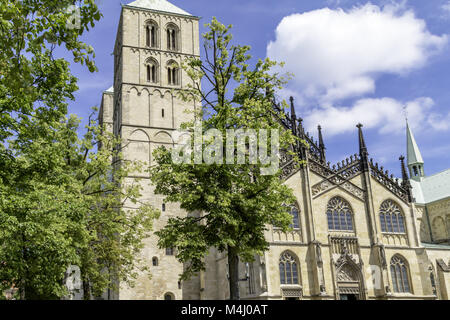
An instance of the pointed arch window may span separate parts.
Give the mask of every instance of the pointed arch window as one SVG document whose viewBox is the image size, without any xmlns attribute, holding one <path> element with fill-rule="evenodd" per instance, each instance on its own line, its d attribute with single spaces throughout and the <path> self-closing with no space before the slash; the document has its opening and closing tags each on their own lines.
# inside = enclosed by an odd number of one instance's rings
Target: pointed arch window
<svg viewBox="0 0 450 320">
<path fill-rule="evenodd" d="M 292 216 L 293 223 L 290 226 L 294 229 L 298 229 L 300 228 L 299 217 L 299 212 L 298 208 L 294 205 L 295 206 L 292 206 L 290 213 Z"/>
<path fill-rule="evenodd" d="M 281 284 L 299 284 L 298 270 L 297 261 L 295 257 L 291 254 L 288 252 L 284 252 L 281 256 L 279 261 L 280 281 Z"/>
<path fill-rule="evenodd" d="M 390 267 L 392 282 L 394 292 L 401 293 L 411 293 L 411 288 L 409 278 L 408 267 L 406 261 L 403 257 L 396 255 L 391 259 Z"/>
<path fill-rule="evenodd" d="M 152 58 L 151 58 L 146 61 L 146 78 L 147 82 L 156 83 L 158 82 L 158 65 L 157 61 Z"/>
<path fill-rule="evenodd" d="M 179 83 L 179 69 L 178 65 L 175 61 L 171 60 L 168 64 L 167 70 L 168 84 L 171 85 L 178 85 Z"/>
<path fill-rule="evenodd" d="M 146 46 L 149 47 L 156 48 L 158 45 L 158 25 L 153 21 L 148 21 L 145 27 L 146 42 Z"/>
<path fill-rule="evenodd" d="M 380 219 L 381 231 L 387 233 L 406 233 L 404 217 L 400 208 L 394 201 L 390 200 L 386 200 L 381 204 L 380 209 Z"/>
<path fill-rule="evenodd" d="M 333 197 L 329 202 L 327 206 L 327 214 L 328 226 L 329 230 L 340 231 L 353 231 L 353 219 L 352 215 L 353 215 L 352 211 L 348 202 L 340 197 Z"/>
</svg>

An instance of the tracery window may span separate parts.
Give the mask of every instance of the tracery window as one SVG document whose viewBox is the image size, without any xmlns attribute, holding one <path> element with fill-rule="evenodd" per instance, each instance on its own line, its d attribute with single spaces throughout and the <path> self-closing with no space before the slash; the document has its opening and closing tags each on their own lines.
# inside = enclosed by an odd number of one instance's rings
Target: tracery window
<svg viewBox="0 0 450 320">
<path fill-rule="evenodd" d="M 392 257 L 390 265 L 391 275 L 393 288 L 394 292 L 401 293 L 410 293 L 411 291 L 408 273 L 408 268 L 405 259 L 397 255 Z"/>
<path fill-rule="evenodd" d="M 298 270 L 297 261 L 293 255 L 292 255 L 288 252 L 284 252 L 281 256 L 279 262 L 280 278 L 280 282 L 282 285 L 285 284 L 299 284 L 298 274 Z"/>
<path fill-rule="evenodd" d="M 391 200 L 386 200 L 381 204 L 380 211 L 380 217 L 381 231 L 388 233 L 405 233 L 405 226 L 404 217 L 399 206 L 395 202 Z"/>
<path fill-rule="evenodd" d="M 353 231 L 353 224 L 352 211 L 348 202 L 340 197 L 333 197 L 329 202 L 327 206 L 327 214 L 328 226 L 329 230 L 346 231 Z"/>
</svg>

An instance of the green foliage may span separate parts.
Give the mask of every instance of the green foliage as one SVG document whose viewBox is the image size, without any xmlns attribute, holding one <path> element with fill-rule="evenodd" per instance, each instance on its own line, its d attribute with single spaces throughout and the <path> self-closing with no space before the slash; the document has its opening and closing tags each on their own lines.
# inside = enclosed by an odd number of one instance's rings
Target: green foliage
<svg viewBox="0 0 450 320">
<path fill-rule="evenodd" d="M 66 99 L 73 99 L 73 92 L 77 90 L 76 78 L 71 75 L 69 69 L 69 63 L 63 59 L 54 59 L 55 50 L 63 47 L 73 54 L 75 62 L 86 65 L 91 72 L 97 70 L 92 57 L 95 56 L 93 48 L 82 42 L 80 38 L 85 31 L 94 26 L 94 22 L 100 19 L 101 15 L 94 0 L 21 0 L 3 0 L 0 5 L 0 141 L 17 133 L 21 126 L 25 126 L 34 109 L 39 111 L 34 115 L 50 121 L 57 120 L 67 112 Z M 75 3 L 80 7 L 80 20 L 79 28 L 71 28 L 70 24 L 74 14 L 66 9 Z"/>
<path fill-rule="evenodd" d="M 183 218 L 171 218 L 163 229 L 157 232 L 160 247 L 177 247 L 177 260 L 187 265 L 181 279 L 187 279 L 205 268 L 204 259 L 211 247 L 238 256 L 247 261 L 252 261 L 255 255 L 261 255 L 269 247 L 264 235 L 269 223 L 287 231 L 292 220 L 288 207 L 295 199 L 291 189 L 281 182 L 279 170 L 275 175 L 262 175 L 259 170 L 267 166 L 260 163 L 251 165 L 247 159 L 245 164 L 224 165 L 220 164 L 176 164 L 172 159 L 170 150 L 159 148 L 154 153 L 157 165 L 150 169 L 152 181 L 156 187 L 155 192 L 164 195 L 167 202 L 178 202 L 190 215 Z M 207 26 L 210 30 L 203 35 L 206 60 L 202 61 L 193 57 L 182 66 L 194 82 L 181 95 L 183 99 L 201 101 L 203 107 L 194 114 L 194 119 L 203 119 L 201 125 L 203 133 L 212 128 L 219 130 L 224 138 L 227 129 L 278 129 L 280 133 L 280 148 L 287 151 L 296 140 L 290 130 L 284 130 L 278 119 L 285 117 L 284 112 L 279 112 L 274 109 L 271 93 L 282 88 L 287 79 L 272 70 L 281 65 L 267 59 L 258 61 L 252 68 L 249 63 L 250 57 L 248 46 L 231 45 L 232 36 L 229 32 L 231 26 L 226 27 L 214 18 Z M 195 120 L 191 122 L 183 124 L 183 128 L 193 131 Z M 204 150 L 212 142 L 205 139 L 202 146 Z M 203 91 L 200 86 L 202 79 L 209 89 Z"/>
<path fill-rule="evenodd" d="M 123 210 L 124 201 L 139 202 L 141 187 L 136 180 L 124 180 L 129 173 L 142 170 L 143 163 L 121 161 L 121 153 L 117 151 L 122 143 L 111 134 L 102 129 L 95 121 L 91 121 L 83 140 L 77 137 L 78 119 L 73 116 L 63 121 L 50 124 L 37 120 L 33 123 L 35 127 L 45 131 L 44 137 L 36 136 L 32 139 L 19 137 L 10 142 L 10 150 L 14 150 L 14 158 L 4 158 L 8 172 L 1 172 L 0 181 L 0 260 L 2 264 L 0 271 L 0 289 L 4 290 L 13 286 L 25 292 L 23 297 L 58 298 L 67 294 L 63 282 L 68 265 L 77 265 L 81 268 L 83 282 L 89 285 L 89 291 L 96 296 L 101 295 L 107 287 L 115 290 L 115 280 L 120 280 L 131 284 L 139 261 L 137 257 L 143 245 L 141 240 L 149 235 L 153 219 L 160 214 L 147 204 L 142 204 L 138 210 Z M 98 143 L 103 146 L 97 150 Z M 113 160 L 114 170 L 111 165 Z"/>
<path fill-rule="evenodd" d="M 68 293 L 63 283 L 67 267 L 74 265 L 80 266 L 86 298 L 103 293 L 106 288 L 116 289 L 117 281 L 133 284 L 139 262 L 138 254 L 158 212 L 145 203 L 137 210 L 124 210 L 123 203 L 139 203 L 141 188 L 138 181 L 124 178 L 131 172 L 142 170 L 143 163 L 123 161 L 121 155 L 122 142 L 90 118 L 83 138 L 78 137 L 79 118 L 67 115 L 67 101 L 77 89 L 76 78 L 70 73 L 69 62 L 54 57 L 58 48 L 73 54 L 74 62 L 86 65 L 91 72 L 96 71 L 93 48 L 79 39 L 102 16 L 93 0 L 3 0 L 0 4 L 0 266 L 0 292 L 13 287 L 19 289 L 17 296 L 22 299 L 44 299 L 59 298 Z M 70 28 L 73 12 L 67 11 L 68 6 L 75 4 L 79 6 L 79 28 Z"/>
</svg>

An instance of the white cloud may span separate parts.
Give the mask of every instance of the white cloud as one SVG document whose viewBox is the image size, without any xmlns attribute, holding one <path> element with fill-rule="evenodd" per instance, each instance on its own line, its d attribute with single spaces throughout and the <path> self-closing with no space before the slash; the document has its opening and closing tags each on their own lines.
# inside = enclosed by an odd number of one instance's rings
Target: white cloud
<svg viewBox="0 0 450 320">
<path fill-rule="evenodd" d="M 422 97 L 409 102 L 403 103 L 391 98 L 367 99 L 360 99 L 352 107 L 343 107 L 327 106 L 310 110 L 310 113 L 304 118 L 307 130 L 313 131 L 317 124 L 321 124 L 328 136 L 354 131 L 356 126 L 359 122 L 363 123 L 366 129 L 378 128 L 379 132 L 383 134 L 392 134 L 404 132 L 405 122 L 405 116 L 407 113 L 409 124 L 417 130 L 426 126 L 431 126 L 437 130 L 447 130 L 449 125 L 445 126 L 445 120 L 437 117 L 433 114 L 429 113 L 434 104 L 433 100 L 427 97 Z"/>
<path fill-rule="evenodd" d="M 434 129 L 438 131 L 443 131 L 450 130 L 450 112 L 445 116 L 440 115 L 442 114 L 433 113 L 429 115 L 428 122 L 430 126 Z"/>
<path fill-rule="evenodd" d="M 413 11 L 404 9 L 402 5 L 379 7 L 369 3 L 363 6 L 355 7 L 347 12 L 341 9 L 333 10 L 326 8 L 288 16 L 281 21 L 276 30 L 276 40 L 268 44 L 267 55 L 274 60 L 286 62 L 285 70 L 295 74 L 292 85 L 301 92 L 305 102 L 317 102 L 321 104 L 331 104 L 339 100 L 351 97 L 359 97 L 375 91 L 375 80 L 380 73 L 403 74 L 423 66 L 432 54 L 440 51 L 447 42 L 447 36 L 435 36 L 429 32 L 424 21 L 415 17 Z"/>
<path fill-rule="evenodd" d="M 450 1 L 448 1 L 442 5 L 441 8 L 443 12 L 443 16 L 446 17 L 450 17 Z"/>
</svg>

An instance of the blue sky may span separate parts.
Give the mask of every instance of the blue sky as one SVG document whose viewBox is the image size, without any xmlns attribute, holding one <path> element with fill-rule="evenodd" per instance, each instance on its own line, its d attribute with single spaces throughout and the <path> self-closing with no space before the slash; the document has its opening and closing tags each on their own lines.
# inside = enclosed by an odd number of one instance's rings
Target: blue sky
<svg viewBox="0 0 450 320">
<path fill-rule="evenodd" d="M 428 175 L 450 168 L 450 54 L 450 0 L 373 1 L 333 0 L 234 0 L 221 1 L 210 0 L 171 0 L 172 3 L 193 14 L 202 17 L 200 33 L 205 30 L 203 24 L 209 22 L 214 15 L 225 24 L 232 24 L 235 43 L 250 45 L 252 56 L 259 58 L 270 57 L 287 63 L 284 71 L 294 72 L 295 77 L 279 95 L 286 99 L 292 94 L 296 99 L 297 115 L 303 118 L 308 129 L 315 135 L 317 124 L 322 125 L 329 160 L 334 163 L 358 151 L 356 123 L 362 122 L 370 156 L 396 175 L 400 174 L 398 156 L 406 153 L 405 120 L 405 109 L 425 161 L 425 170 Z M 104 17 L 83 39 L 95 48 L 98 73 L 91 74 L 83 67 L 72 64 L 72 71 L 79 79 L 79 88 L 75 101 L 70 103 L 69 111 L 87 119 L 92 106 L 99 105 L 102 92 L 113 84 L 113 49 L 122 2 L 126 4 L 132 1 L 104 0 L 98 2 Z"/>
</svg>

